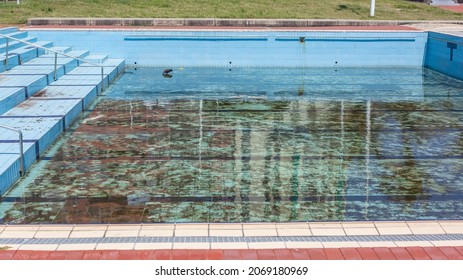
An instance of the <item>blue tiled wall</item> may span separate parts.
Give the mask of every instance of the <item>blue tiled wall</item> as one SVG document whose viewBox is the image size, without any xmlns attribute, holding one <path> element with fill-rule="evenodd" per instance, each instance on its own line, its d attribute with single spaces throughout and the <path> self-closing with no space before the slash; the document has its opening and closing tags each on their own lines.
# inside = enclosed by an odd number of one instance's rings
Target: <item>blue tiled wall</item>
<svg viewBox="0 0 463 280">
<path fill-rule="evenodd" d="M 432 69 L 456 78 L 463 79 L 463 37 L 433 32 L 429 32 L 429 35 L 425 59 L 425 67 Z"/>
<path fill-rule="evenodd" d="M 66 46 L 71 45 L 76 49 L 87 49 L 94 53 L 110 53 L 112 57 L 126 59 L 127 65 L 172 67 L 193 66 L 220 66 L 225 67 L 232 66 L 299 66 L 303 67 L 318 66 L 410 66 L 419 67 L 423 66 L 427 36 L 426 32 L 276 32 L 254 31 L 245 32 L 197 31 L 84 31 L 80 30 L 72 31 L 30 31 L 30 36 L 36 36 L 42 40 L 54 41 L 56 46 Z"/>
</svg>

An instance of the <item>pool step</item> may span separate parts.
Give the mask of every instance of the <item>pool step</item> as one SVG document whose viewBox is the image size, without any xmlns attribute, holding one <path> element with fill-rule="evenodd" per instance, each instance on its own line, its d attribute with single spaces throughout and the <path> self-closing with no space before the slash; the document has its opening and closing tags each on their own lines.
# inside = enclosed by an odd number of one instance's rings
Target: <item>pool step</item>
<svg viewBox="0 0 463 280">
<path fill-rule="evenodd" d="M 125 68 L 125 61 L 121 59 L 111 59 L 105 54 L 91 54 L 85 50 L 74 50 L 70 47 L 53 46 L 53 43 L 40 41 L 36 43 L 63 53 L 103 65 L 103 82 L 101 78 L 101 68 L 63 55 L 57 55 L 57 63 L 56 82 L 54 70 L 55 54 L 27 46 L 14 45 L 14 49 L 9 45 L 9 60 L 17 63 L 12 67 L 0 69 L 0 124 L 17 128 L 23 132 L 25 165 L 28 169 L 72 123 L 96 98 L 99 92 L 110 84 Z M 20 177 L 20 159 L 18 137 L 17 133 L 0 128 L 0 195 L 4 194 Z M 6 34 L 18 31 L 14 28 L 0 29 L 0 34 Z M 17 36 L 24 36 L 28 38 L 26 33 Z"/>
</svg>

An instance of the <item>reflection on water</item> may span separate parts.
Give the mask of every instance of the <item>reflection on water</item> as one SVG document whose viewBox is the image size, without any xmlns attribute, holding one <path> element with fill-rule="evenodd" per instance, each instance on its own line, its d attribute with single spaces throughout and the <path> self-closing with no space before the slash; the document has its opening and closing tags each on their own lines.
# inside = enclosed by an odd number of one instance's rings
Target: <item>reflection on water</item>
<svg viewBox="0 0 463 280">
<path fill-rule="evenodd" d="M 220 222 L 343 220 L 461 219 L 463 206 L 463 83 L 425 69 L 354 69 L 300 69 L 196 69 L 174 70 L 172 79 L 164 79 L 158 69 L 134 70 L 135 74 L 126 74 L 76 129 L 67 133 L 66 140 L 51 158 L 44 158 L 45 168 L 11 193 L 3 196 L 3 223 L 92 223 L 151 222 Z"/>
</svg>

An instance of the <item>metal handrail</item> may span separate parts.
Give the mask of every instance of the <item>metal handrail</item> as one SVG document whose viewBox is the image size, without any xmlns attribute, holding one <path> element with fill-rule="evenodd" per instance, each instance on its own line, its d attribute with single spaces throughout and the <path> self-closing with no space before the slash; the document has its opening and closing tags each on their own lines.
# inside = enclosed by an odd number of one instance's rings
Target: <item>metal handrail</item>
<svg viewBox="0 0 463 280">
<path fill-rule="evenodd" d="M 56 74 L 57 76 L 57 58 L 58 54 L 67 57 L 89 64 L 96 67 L 100 67 L 101 69 L 101 78 L 102 82 L 101 91 L 103 91 L 104 85 L 104 65 L 99 64 L 88 61 L 84 59 L 63 53 L 52 49 L 31 43 L 23 40 L 6 35 L 0 34 L 0 36 L 5 38 L 7 39 L 6 44 L 5 60 L 5 64 L 8 64 L 8 53 L 9 41 L 7 40 L 12 40 L 20 42 L 25 44 L 31 46 L 51 52 L 55 54 L 54 71 L 54 78 L 55 82 L 57 79 Z"/>
<path fill-rule="evenodd" d="M 25 173 L 24 153 L 23 148 L 23 134 L 21 130 L 13 127 L 2 125 L 0 125 L 0 127 L 5 129 L 13 131 L 18 132 L 19 136 L 20 154 L 20 176 L 23 176 Z"/>
</svg>

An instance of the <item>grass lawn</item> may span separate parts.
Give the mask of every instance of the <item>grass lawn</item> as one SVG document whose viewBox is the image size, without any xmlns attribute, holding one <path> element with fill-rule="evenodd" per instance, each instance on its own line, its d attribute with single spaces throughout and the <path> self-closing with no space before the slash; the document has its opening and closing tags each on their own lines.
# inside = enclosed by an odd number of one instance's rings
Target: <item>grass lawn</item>
<svg viewBox="0 0 463 280">
<path fill-rule="evenodd" d="M 30 17 L 117 17 L 140 18 L 281 18 L 330 19 L 369 19 L 370 0 L 231 0 L 99 0 L 21 0 L 21 5 L 16 5 L 16 1 L 6 2 L 0 1 L 0 24 L 24 24 Z M 431 20 L 463 20 L 463 15 L 424 4 L 402 0 L 376 0 L 376 15 L 374 19 Z"/>
</svg>

